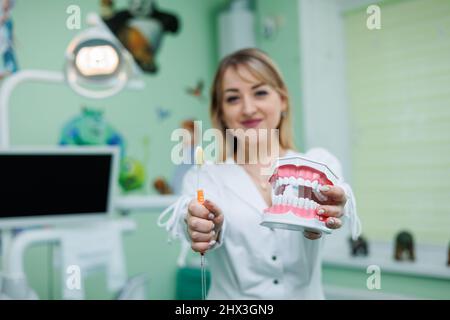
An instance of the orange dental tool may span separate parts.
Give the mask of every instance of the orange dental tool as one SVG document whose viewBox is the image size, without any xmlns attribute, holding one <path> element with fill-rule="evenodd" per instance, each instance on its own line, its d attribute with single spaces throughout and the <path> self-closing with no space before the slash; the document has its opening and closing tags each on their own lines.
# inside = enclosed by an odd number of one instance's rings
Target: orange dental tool
<svg viewBox="0 0 450 320">
<path fill-rule="evenodd" d="M 199 177 L 200 173 L 200 169 L 204 162 L 203 153 L 203 149 L 199 146 L 198 145 L 195 151 L 195 163 L 197 166 L 197 199 L 200 204 L 203 204 L 204 202 L 204 191 L 200 188 Z"/>
</svg>

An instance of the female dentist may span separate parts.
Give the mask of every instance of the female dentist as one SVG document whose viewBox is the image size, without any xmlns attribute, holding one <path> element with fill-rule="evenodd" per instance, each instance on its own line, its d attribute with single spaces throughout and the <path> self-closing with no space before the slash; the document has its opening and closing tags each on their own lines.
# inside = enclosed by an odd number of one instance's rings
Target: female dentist
<svg viewBox="0 0 450 320">
<path fill-rule="evenodd" d="M 265 163 L 274 163 L 276 156 L 302 155 L 326 164 L 342 178 L 342 172 L 340 162 L 326 150 L 315 148 L 303 154 L 294 150 L 291 128 L 289 97 L 286 86 L 276 65 L 265 53 L 256 49 L 244 49 L 225 57 L 219 65 L 212 87 L 210 112 L 213 125 L 226 136 L 225 129 L 257 129 L 279 129 L 279 155 L 268 155 L 266 159 L 247 153 L 254 147 L 258 148 L 269 141 L 263 138 L 244 140 L 236 136 L 236 151 L 221 164 L 212 164 L 203 166 L 200 177 L 201 188 L 205 191 L 205 202 L 201 205 L 196 199 L 197 173 L 194 168 L 187 173 L 183 181 L 183 197 L 172 207 L 173 213 L 166 226 L 173 237 L 183 238 L 190 243 L 193 250 L 206 253 L 211 275 L 211 284 L 207 299 L 324 299 L 321 281 L 321 252 L 323 237 L 319 233 L 272 229 L 260 225 L 264 208 L 271 206 L 271 189 L 266 176 L 260 175 Z M 360 226 L 355 207 L 355 201 L 350 187 L 342 182 L 337 186 L 324 186 L 321 192 L 328 197 L 327 203 L 321 203 L 317 210 L 327 216 L 326 225 L 332 229 L 340 229 L 345 220 L 349 220 L 354 238 L 360 234 Z M 236 154 L 240 151 L 247 155 L 245 162 L 237 161 Z M 257 165 L 247 160 L 256 156 Z M 256 146 L 248 145 L 256 142 Z"/>
</svg>

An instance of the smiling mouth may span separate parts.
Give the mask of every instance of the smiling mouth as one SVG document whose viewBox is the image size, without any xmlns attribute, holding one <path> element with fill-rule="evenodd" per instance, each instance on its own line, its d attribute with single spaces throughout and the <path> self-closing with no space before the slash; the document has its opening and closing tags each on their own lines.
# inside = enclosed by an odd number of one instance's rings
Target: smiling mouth
<svg viewBox="0 0 450 320">
<path fill-rule="evenodd" d="M 241 122 L 241 124 L 247 128 L 252 128 L 257 127 L 262 120 L 263 119 L 252 119 L 250 120 L 246 120 Z"/>
</svg>

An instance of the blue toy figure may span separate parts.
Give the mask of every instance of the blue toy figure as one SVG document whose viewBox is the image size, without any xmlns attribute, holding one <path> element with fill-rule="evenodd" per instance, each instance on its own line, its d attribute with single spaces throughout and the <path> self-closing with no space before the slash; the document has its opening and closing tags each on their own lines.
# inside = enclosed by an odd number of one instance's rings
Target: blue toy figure
<svg viewBox="0 0 450 320">
<path fill-rule="evenodd" d="M 84 107 L 81 113 L 66 123 L 63 127 L 59 142 L 60 145 L 93 146 L 105 145 L 118 146 L 121 154 L 119 183 L 123 190 L 127 192 L 140 189 L 145 184 L 145 169 L 143 164 L 137 160 L 126 156 L 126 150 L 125 141 L 121 134 L 111 125 L 105 119 L 101 110 L 93 108 Z"/>
<path fill-rule="evenodd" d="M 0 79 L 4 78 L 4 77 L 17 71 L 18 69 L 18 65 L 14 50 L 13 43 L 13 23 L 11 17 L 11 11 L 14 6 L 15 2 L 14 0 L 1 0 L 0 15 L 0 55 L 3 59 L 3 70 L 0 69 Z"/>
<path fill-rule="evenodd" d="M 94 146 L 101 145 L 119 146 L 121 153 L 121 159 L 125 159 L 125 142 L 121 135 L 104 119 L 102 111 L 97 109 L 85 107 L 82 110 L 81 114 L 75 117 L 66 124 L 63 128 L 59 143 L 62 145 L 76 145 L 83 146 L 90 145 Z"/>
</svg>

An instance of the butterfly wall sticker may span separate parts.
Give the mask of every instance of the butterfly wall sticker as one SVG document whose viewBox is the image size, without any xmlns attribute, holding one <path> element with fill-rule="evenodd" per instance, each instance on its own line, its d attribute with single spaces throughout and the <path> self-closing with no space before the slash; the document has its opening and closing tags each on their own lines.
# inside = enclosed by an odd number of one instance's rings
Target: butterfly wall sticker
<svg viewBox="0 0 450 320">
<path fill-rule="evenodd" d="M 192 96 L 201 100 L 203 100 L 205 99 L 204 92 L 204 82 L 203 80 L 199 80 L 194 87 L 188 87 L 186 90 L 187 94 L 191 95 Z"/>
<path fill-rule="evenodd" d="M 162 121 L 168 118 L 171 114 L 170 110 L 167 109 L 160 106 L 157 106 L 155 109 L 156 115 L 158 119 Z"/>
</svg>

